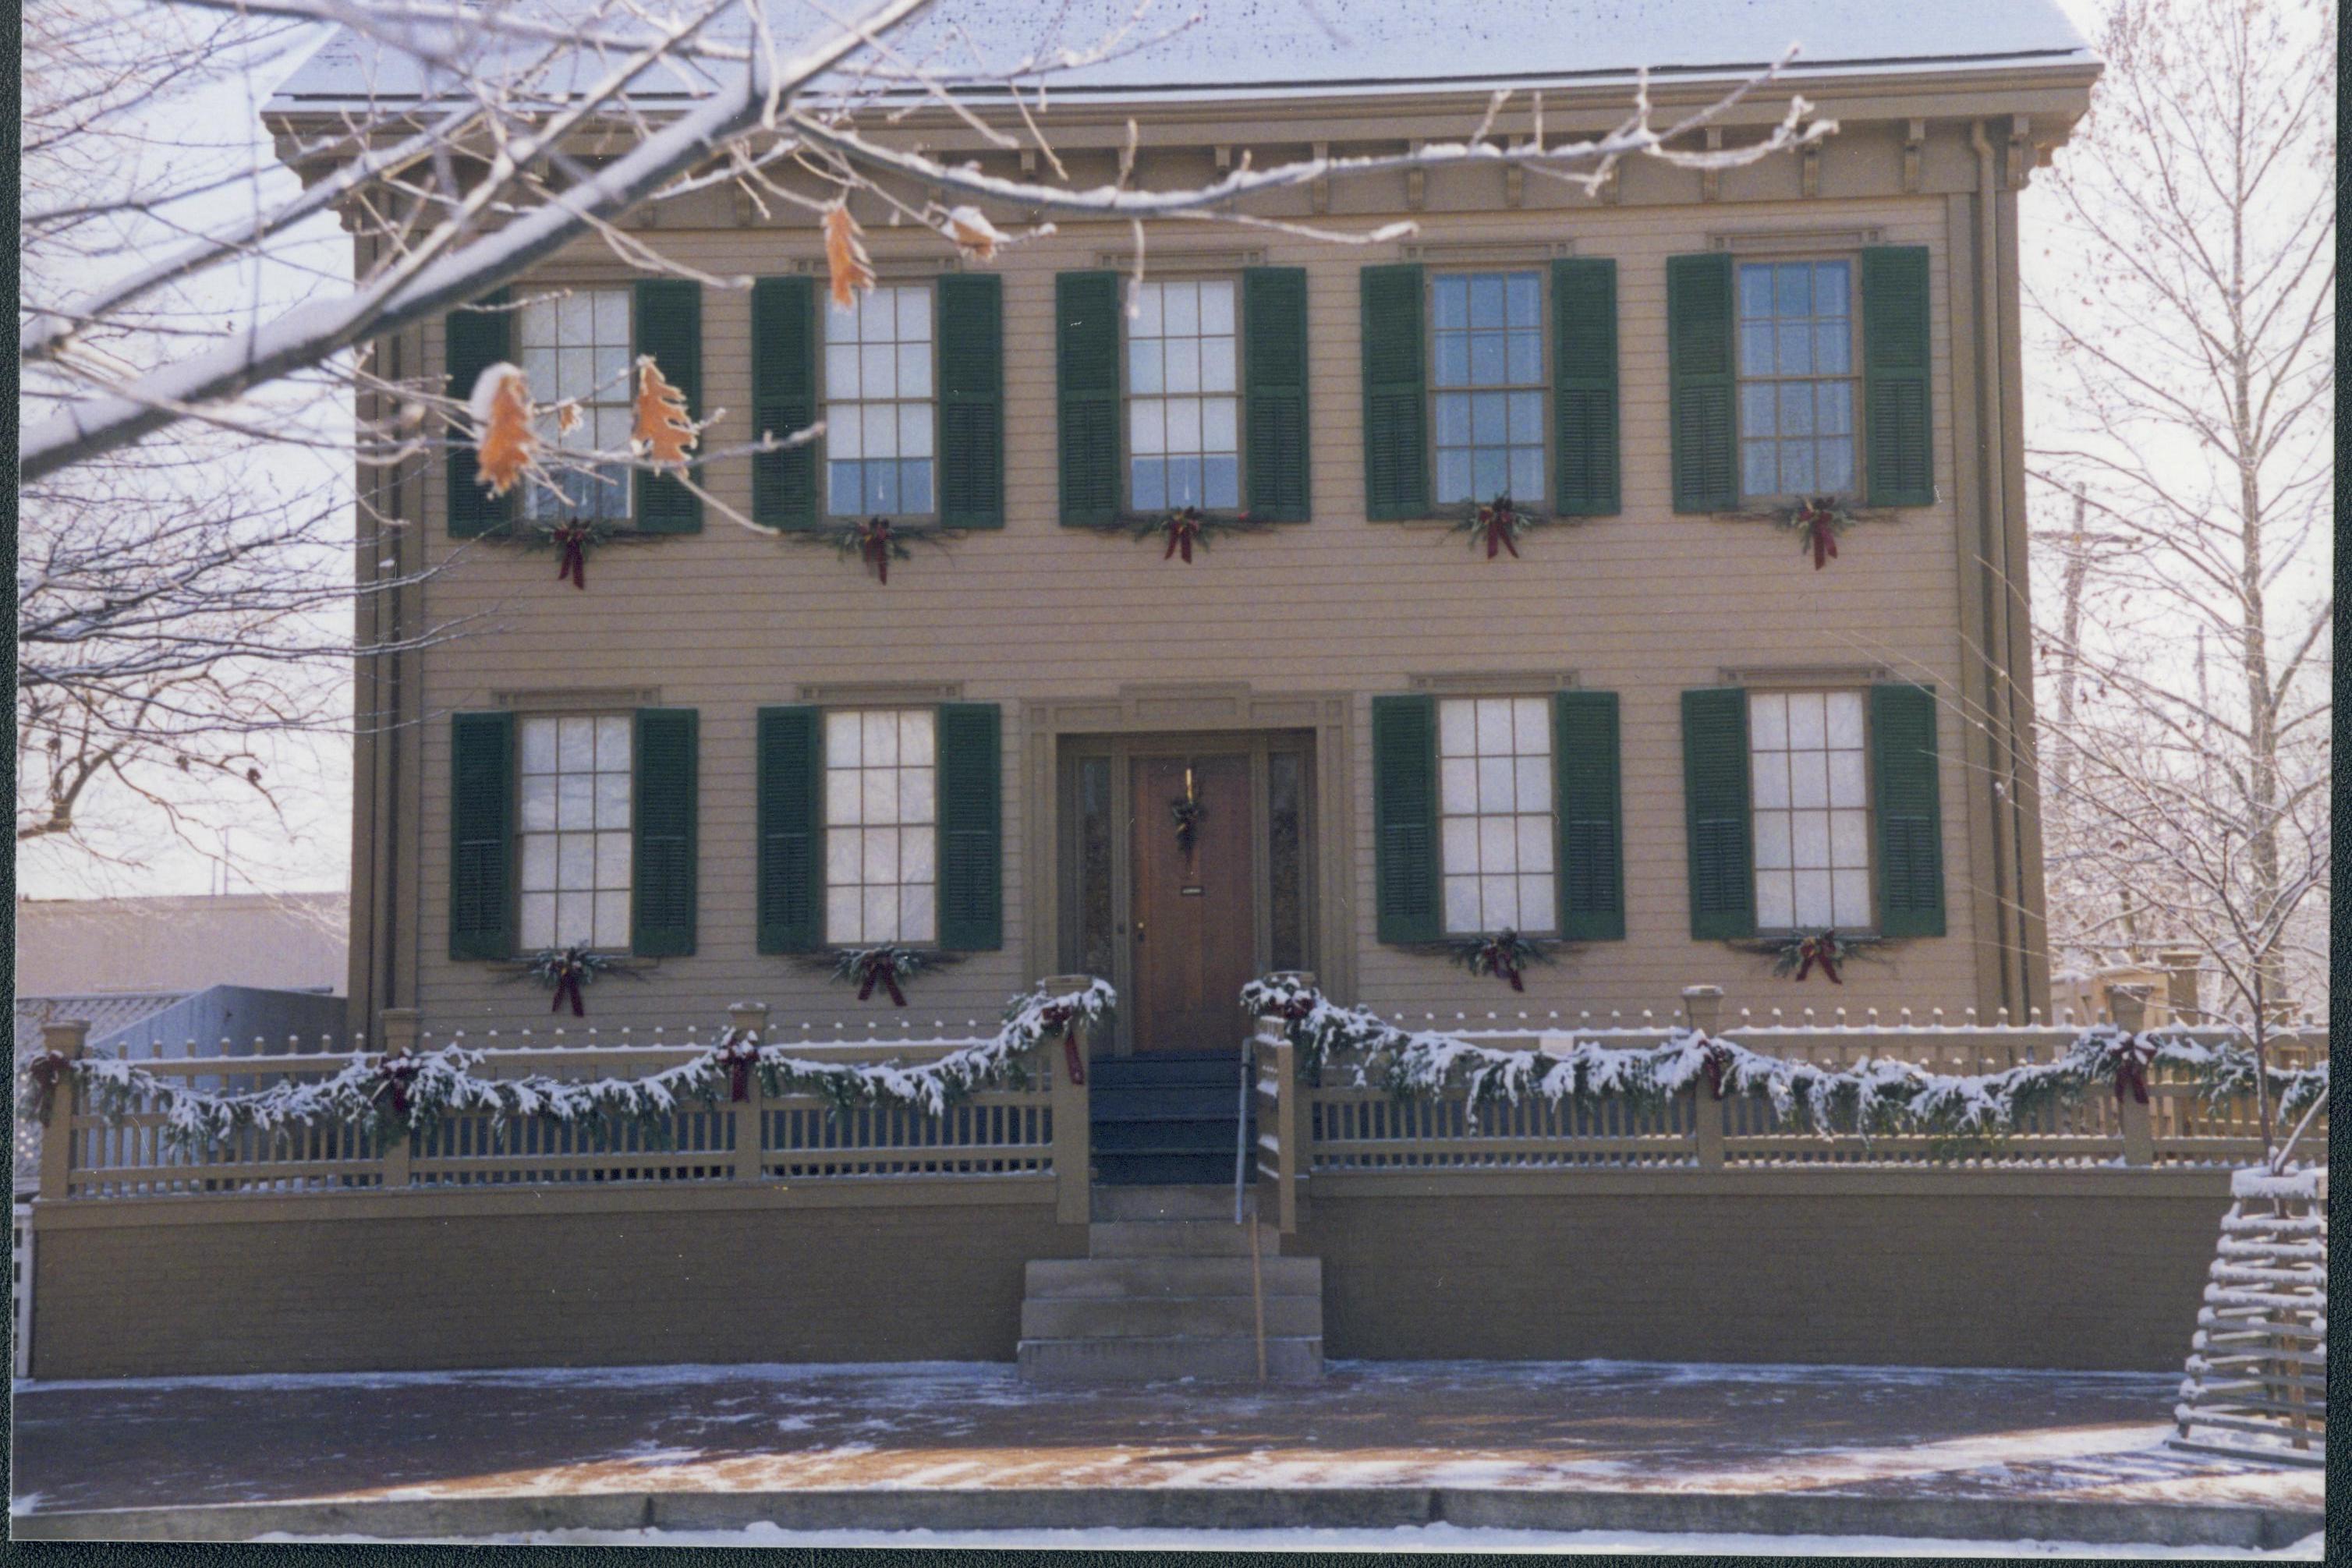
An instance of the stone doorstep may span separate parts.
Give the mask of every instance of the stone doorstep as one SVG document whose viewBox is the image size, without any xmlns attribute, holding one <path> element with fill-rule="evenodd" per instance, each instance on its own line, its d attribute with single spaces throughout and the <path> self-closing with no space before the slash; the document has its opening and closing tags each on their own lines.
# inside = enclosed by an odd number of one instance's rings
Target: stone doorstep
<svg viewBox="0 0 2352 1568">
<path fill-rule="evenodd" d="M 1466 1528 L 1833 1535 L 2282 1549 L 2323 1530 L 2320 1511 L 2272 1507 L 2014 1499 L 1907 1498 L 1808 1493 L 1619 1492 L 1417 1487 L 1285 1489 L 1222 1487 L 825 1490 L 729 1492 L 644 1492 L 247 1504 L 26 1513 L 10 1520 L 14 1540 L 242 1542 L 266 1534 L 373 1536 L 394 1540 L 436 1540 L 543 1531 L 728 1531 L 766 1521 L 787 1531 L 1389 1528 L 1445 1522 Z"/>
<path fill-rule="evenodd" d="M 1095 1221 L 1088 1227 L 1089 1256 L 1093 1260 L 1149 1256 L 1167 1256 L 1189 1258 L 1237 1257 L 1246 1259 L 1251 1250 L 1248 1228 L 1233 1224 L 1229 1218 L 1223 1220 L 1195 1219 L 1165 1219 Z M 1260 1227 L 1259 1251 L 1262 1258 L 1278 1254 L 1279 1234 L 1267 1228 Z"/>
<path fill-rule="evenodd" d="M 1109 1259 L 1045 1259 L 1029 1260 L 1024 1270 L 1025 1290 L 1029 1298 L 1141 1298 L 1197 1295 L 1249 1295 L 1253 1291 L 1249 1259 L 1138 1256 Z M 1269 1300 L 1277 1296 L 1321 1297 L 1321 1259 L 1264 1257 L 1258 1269 L 1263 1291 Z"/>
<path fill-rule="evenodd" d="M 1256 1342 L 1253 1333 L 1213 1334 L 1193 1331 L 1159 1336 L 1024 1338 L 1018 1346 L 1018 1367 L 1024 1381 L 1046 1384 L 1162 1383 L 1190 1379 L 1197 1383 L 1254 1383 L 1256 1376 Z M 1318 1382 L 1324 1374 L 1319 1322 L 1313 1334 L 1266 1335 L 1266 1370 L 1269 1382 Z"/>
<path fill-rule="evenodd" d="M 1247 1294 L 1190 1295 L 1182 1294 L 1145 1297 L 1042 1296 L 1033 1293 L 1022 1304 L 1021 1340 L 1115 1339 L 1195 1336 L 1253 1336 L 1256 1330 L 1257 1302 Z M 1268 1296 L 1263 1301 L 1265 1329 L 1269 1336 L 1320 1336 L 1323 1327 L 1320 1300 L 1302 1295 Z"/>
</svg>

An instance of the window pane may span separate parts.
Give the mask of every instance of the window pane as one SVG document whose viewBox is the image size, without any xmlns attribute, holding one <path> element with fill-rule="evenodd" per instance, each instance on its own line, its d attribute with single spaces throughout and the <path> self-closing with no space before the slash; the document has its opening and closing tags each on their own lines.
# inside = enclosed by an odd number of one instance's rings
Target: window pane
<svg viewBox="0 0 2352 1568">
<path fill-rule="evenodd" d="M 1169 506 L 1175 507 L 1202 506 L 1201 461 L 1198 457 L 1169 458 L 1167 465 Z"/>
<path fill-rule="evenodd" d="M 898 406 L 898 450 L 903 457 L 927 458 L 932 455 L 932 410 L 929 402 L 907 402 Z"/>
<path fill-rule="evenodd" d="M 1162 344 L 1163 368 L 1167 390 L 1172 392 L 1193 392 L 1201 390 L 1200 369 L 1200 346 L 1197 340 L 1171 340 Z"/>
<path fill-rule="evenodd" d="M 1228 455 L 1204 458 L 1202 464 L 1202 505 L 1213 508 L 1234 508 L 1239 507 L 1237 458 Z"/>
<path fill-rule="evenodd" d="M 1816 370 L 1827 373 L 1846 373 L 1851 368 L 1851 335 L 1849 327 L 1843 322 L 1818 324 L 1813 330 L 1813 360 Z"/>
<path fill-rule="evenodd" d="M 931 482 L 932 464 L 927 460 L 901 461 L 898 466 L 900 489 L 899 505 L 902 511 L 910 514 L 923 514 L 933 510 Z"/>
<path fill-rule="evenodd" d="M 1543 396 L 1537 392 L 1516 392 L 1509 395 L 1508 440 L 1517 444 L 1531 444 L 1540 448 L 1543 439 L 1542 420 Z"/>
<path fill-rule="evenodd" d="M 904 398 L 927 399 L 931 395 L 931 351 L 928 343 L 903 345 L 897 350 L 897 371 L 898 395 Z"/>
<path fill-rule="evenodd" d="M 1507 439 L 1507 395 L 1499 392 L 1477 393 L 1472 400 L 1473 417 L 1472 423 L 1474 442 L 1481 445 L 1500 445 Z"/>
<path fill-rule="evenodd" d="M 1816 406 L 1819 430 L 1825 434 L 1846 434 L 1852 430 L 1853 387 L 1847 382 L 1816 382 Z"/>
<path fill-rule="evenodd" d="M 1846 436 L 1817 442 L 1814 483 L 1822 491 L 1842 492 L 1851 488 L 1853 482 L 1852 437 Z"/>
<path fill-rule="evenodd" d="M 1850 314 L 1848 300 L 1849 264 L 1842 261 L 1816 263 L 1813 279 L 1814 295 L 1813 307 L 1815 313 L 1823 316 L 1842 316 Z"/>
<path fill-rule="evenodd" d="M 1780 316 L 1802 316 L 1811 314 L 1812 269 L 1809 264 L 1783 264 L 1776 268 L 1774 310 Z"/>
<path fill-rule="evenodd" d="M 1505 451 L 1482 449 L 1474 453 L 1473 470 L 1473 486 L 1475 497 L 1482 500 L 1491 499 L 1504 493 L 1508 487 L 1507 455 Z"/>
<path fill-rule="evenodd" d="M 1438 455 L 1438 477 L 1437 498 L 1440 502 L 1460 502 L 1471 498 L 1471 454 L 1465 450 L 1441 450 Z"/>
<path fill-rule="evenodd" d="M 1155 457 L 1137 457 L 1132 462 L 1130 476 L 1130 504 L 1139 509 L 1153 510 L 1167 506 L 1164 460 Z"/>
<path fill-rule="evenodd" d="M 1471 399 L 1468 394 L 1454 392 L 1441 392 L 1434 397 L 1436 441 L 1440 446 L 1466 446 L 1471 441 Z"/>
<path fill-rule="evenodd" d="M 1545 492 L 1543 478 L 1543 455 L 1540 448 L 1514 447 L 1510 454 L 1510 477 L 1507 488 L 1511 497 L 1538 506 Z"/>
<path fill-rule="evenodd" d="M 1786 435 L 1810 435 L 1813 429 L 1813 388 L 1811 382 L 1780 386 L 1779 390 L 1778 427 L 1780 434 Z"/>
<path fill-rule="evenodd" d="M 864 465 L 865 503 L 867 508 L 877 514 L 887 515 L 902 510 L 898 483 L 898 466 L 895 462 L 868 459 Z"/>
<path fill-rule="evenodd" d="M 1504 382 L 1507 369 L 1506 333 L 1499 331 L 1488 332 L 1474 332 L 1471 336 L 1470 377 L 1473 383 L 1490 385 Z"/>
<path fill-rule="evenodd" d="M 1776 332 L 1775 372 L 1783 375 L 1803 375 L 1813 370 L 1810 336 L 1801 325 L 1783 325 Z"/>
<path fill-rule="evenodd" d="M 1203 340 L 1200 347 L 1200 385 L 1202 391 L 1230 392 L 1236 389 L 1234 345 L 1232 338 Z"/>
<path fill-rule="evenodd" d="M 1163 296 L 1164 332 L 1171 337 L 1189 337 L 1197 335 L 1200 329 L 1197 284 L 1190 282 L 1172 282 L 1165 286 Z"/>
<path fill-rule="evenodd" d="M 1443 275 L 1434 279 L 1432 288 L 1433 316 L 1436 326 L 1441 329 L 1459 329 L 1468 325 L 1468 279 L 1462 275 Z"/>
<path fill-rule="evenodd" d="M 1773 367 L 1772 329 L 1769 320 L 1743 322 L 1739 329 L 1740 371 L 1744 374 L 1768 374 Z"/>
<path fill-rule="evenodd" d="M 1781 485 L 1792 493 L 1809 493 L 1817 488 L 1813 443 L 1809 440 L 1780 442 L 1779 449 Z"/>
<path fill-rule="evenodd" d="M 1750 495 L 1771 495 L 1780 489 L 1773 442 L 1766 441 L 1742 441 L 1742 490 Z"/>
<path fill-rule="evenodd" d="M 1538 328 L 1541 322 L 1540 297 L 1538 279 L 1532 273 L 1511 274 L 1507 281 L 1507 319 L 1510 326 L 1517 328 Z"/>
<path fill-rule="evenodd" d="M 1507 318 L 1504 279 L 1498 275 L 1475 275 L 1470 281 L 1470 323 L 1473 328 L 1500 328 L 1506 325 Z"/>
<path fill-rule="evenodd" d="M 1528 384 L 1541 380 L 1542 367 L 1541 343 L 1539 336 L 1532 332 L 1515 331 L 1509 334 L 1508 350 L 1508 380 L 1515 384 Z"/>
<path fill-rule="evenodd" d="M 1237 453 L 1237 400 L 1230 397 L 1213 397 L 1201 400 L 1202 424 L 1201 442 L 1202 451 L 1213 453 Z"/>
<path fill-rule="evenodd" d="M 1213 280 L 1201 283 L 1199 287 L 1200 312 L 1200 331 L 1205 335 L 1232 335 L 1234 331 L 1234 286 L 1230 281 Z"/>
<path fill-rule="evenodd" d="M 1461 386 L 1470 384 L 1468 336 L 1465 333 L 1448 332 L 1438 335 L 1436 345 L 1435 383 L 1440 386 Z"/>
</svg>

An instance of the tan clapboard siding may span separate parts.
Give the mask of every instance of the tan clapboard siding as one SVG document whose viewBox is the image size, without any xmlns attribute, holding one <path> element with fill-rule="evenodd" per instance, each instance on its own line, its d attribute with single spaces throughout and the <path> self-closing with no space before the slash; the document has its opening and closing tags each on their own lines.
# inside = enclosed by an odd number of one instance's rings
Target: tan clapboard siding
<svg viewBox="0 0 2352 1568">
<path fill-rule="evenodd" d="M 1051 846 L 1025 853 L 1024 701 L 1114 694 L 1121 683 L 1251 681 L 1262 690 L 1349 695 L 1356 841 L 1322 841 L 1347 865 L 1360 999 L 1428 1011 L 1670 1009 L 1684 984 L 1724 984 L 1733 1007 L 1968 1008 L 1978 993 L 1960 718 L 1948 705 L 1941 726 L 1948 935 L 1852 967 L 1843 988 L 1770 982 L 1765 961 L 1687 938 L 1677 694 L 1731 665 L 1882 664 L 1956 697 L 1960 666 L 1945 203 L 1922 197 L 1446 215 L 1433 239 L 1558 240 L 1619 262 L 1623 515 L 1538 532 L 1521 560 L 1489 564 L 1438 528 L 1363 521 L 1356 270 L 1396 254 L 1252 234 L 1270 262 L 1309 269 L 1313 523 L 1217 544 L 1187 570 L 1144 544 L 1058 527 L 1052 306 L 1055 273 L 1125 245 L 1124 232 L 1073 226 L 1004 258 L 1008 526 L 895 564 L 887 589 L 824 548 L 754 534 L 712 511 L 698 536 L 595 550 L 584 595 L 556 584 L 551 554 L 476 544 L 427 592 L 431 618 L 480 617 L 488 628 L 425 655 L 425 743 L 417 992 L 428 1019 L 529 1021 L 541 1003 L 529 987 L 446 958 L 446 713 L 520 687 L 646 685 L 703 714 L 699 951 L 661 963 L 644 984 L 607 980 L 590 998 L 599 1023 L 713 1027 L 727 1002 L 755 997 L 821 1025 L 878 1016 L 803 965 L 752 952 L 752 711 L 816 680 L 961 681 L 965 699 L 1004 705 L 1006 947 L 923 980 L 911 1013 L 919 1019 L 984 1018 L 1041 968 L 1024 949 L 1025 894 L 1052 879 Z M 1709 231 L 1774 225 L 1878 228 L 1886 242 L 1931 247 L 1939 505 L 1854 530 L 1839 562 L 1817 575 L 1790 536 L 1766 526 L 1672 515 L 1665 399 L 1664 257 L 1705 247 Z M 1421 673 L 1563 672 L 1622 696 L 1628 936 L 1536 972 L 1525 1000 L 1431 958 L 1382 948 L 1373 940 L 1368 702 Z M 705 298 L 705 408 L 726 408 L 714 446 L 750 438 L 749 294 L 712 288 Z M 804 236 L 730 229 L 663 233 L 664 245 L 719 276 L 782 272 L 811 250 Z M 749 462 L 719 463 L 705 481 L 724 503 L 749 509 Z M 430 552 L 448 555 L 438 476 L 428 488 Z M 584 278 L 601 263 L 584 249 L 556 275 Z"/>
</svg>

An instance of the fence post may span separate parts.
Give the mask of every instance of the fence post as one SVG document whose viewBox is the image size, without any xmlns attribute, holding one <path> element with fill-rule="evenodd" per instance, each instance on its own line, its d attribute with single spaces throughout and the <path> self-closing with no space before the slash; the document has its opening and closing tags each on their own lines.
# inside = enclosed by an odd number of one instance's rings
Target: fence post
<svg viewBox="0 0 2352 1568">
<path fill-rule="evenodd" d="M 386 1055 L 416 1051 L 420 1045 L 421 1019 L 417 1009 L 385 1009 L 381 1015 L 381 1043 Z M 412 1132 L 378 1151 L 379 1185 L 382 1189 L 403 1190 L 410 1185 L 414 1135 Z"/>
<path fill-rule="evenodd" d="M 1297 1048 L 1290 1040 L 1286 1019 L 1262 1017 L 1257 1022 L 1259 1118 L 1257 1134 L 1261 1142 L 1271 1134 L 1276 1145 L 1270 1166 L 1265 1163 L 1261 1147 L 1256 1164 L 1273 1187 L 1272 1215 L 1279 1234 L 1294 1234 L 1308 1214 L 1307 1182 L 1311 1167 L 1311 1116 L 1307 1106 L 1307 1087 L 1300 1079 Z M 1268 977 L 1312 992 L 1318 984 L 1313 971 L 1278 971 Z M 1270 1096 L 1264 1086 L 1272 1084 Z"/>
<path fill-rule="evenodd" d="M 1699 1167 L 1717 1170 L 1726 1164 L 1724 1107 L 1701 1077 L 1692 1082 L 1694 1145 Z M 1689 1027 L 1710 1039 L 1719 1029 L 1724 992 L 1713 984 L 1685 987 L 1680 991 Z"/>
<path fill-rule="evenodd" d="M 763 1126 L 764 1097 L 760 1074 L 755 1071 L 750 1074 L 747 1100 L 732 1104 L 735 1180 L 758 1182 L 764 1176 Z M 765 1003 L 737 1003 L 729 1009 L 730 1035 L 747 1033 L 754 1043 L 763 1042 L 771 1011 Z"/>
<path fill-rule="evenodd" d="M 2202 956 L 2201 949 L 2190 945 L 2160 948 L 2155 956 L 2166 977 L 2166 1020 L 2178 1025 L 2193 1025 L 2202 1022 L 2200 994 L 2200 972 Z"/>
<path fill-rule="evenodd" d="M 1091 1167 L 1089 1091 L 1085 1073 L 1090 1050 L 1087 1026 L 1082 1019 L 1073 1019 L 1066 1031 L 1067 1046 L 1051 1038 L 1043 1042 L 1044 1066 L 1051 1084 L 1051 1112 L 1053 1123 L 1053 1163 L 1056 1186 L 1056 1220 L 1065 1225 L 1084 1225 L 1091 1221 Z M 1040 984 L 1046 996 L 1060 996 L 1083 991 L 1093 984 L 1092 977 L 1081 975 L 1046 977 Z M 1079 1071 L 1070 1071 L 1070 1055 L 1075 1054 Z"/>
<path fill-rule="evenodd" d="M 2118 1113 L 2126 1166 L 2147 1166 L 2156 1164 L 2152 1119 L 2153 1104 L 2141 1104 L 2136 1096 L 2126 1092 L 2119 1099 Z M 2109 1004 L 2114 1025 L 2127 1033 L 2137 1034 L 2146 1028 L 2148 1005 L 2154 988 L 2149 983 L 2116 984 L 2109 988 Z"/>
<path fill-rule="evenodd" d="M 69 1072 L 59 1078 L 51 1103 L 50 1115 L 42 1134 L 39 1197 L 61 1201 L 68 1197 L 73 1151 L 72 1120 L 76 1113 L 78 1095 L 74 1076 Z M 88 1020 L 68 1019 L 46 1023 L 41 1030 L 44 1052 L 55 1051 L 71 1061 L 82 1057 L 90 1026 Z"/>
</svg>

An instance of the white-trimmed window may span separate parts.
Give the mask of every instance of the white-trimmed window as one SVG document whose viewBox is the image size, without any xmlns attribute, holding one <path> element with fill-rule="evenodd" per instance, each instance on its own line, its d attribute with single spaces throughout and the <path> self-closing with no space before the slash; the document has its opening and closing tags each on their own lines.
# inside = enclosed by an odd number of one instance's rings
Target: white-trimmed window
<svg viewBox="0 0 2352 1568">
<path fill-rule="evenodd" d="M 1139 314 L 1129 322 L 1127 335 L 1129 444 L 1129 505 L 1141 512 L 1186 507 L 1230 510 L 1240 507 L 1236 287 L 1231 279 L 1183 279 L 1142 284 L 1139 290 Z"/>
<path fill-rule="evenodd" d="M 1864 694 L 1857 690 L 1749 693 L 1748 697 L 1757 923 L 1759 929 L 1871 928 L 1870 821 Z"/>
<path fill-rule="evenodd" d="M 539 436 L 553 452 L 627 451 L 632 420 L 632 293 L 627 287 L 573 289 L 560 296 L 529 299 L 516 312 L 519 349 L 533 400 L 541 408 Z M 618 463 L 589 467 L 549 462 L 556 489 L 535 484 L 525 486 L 525 515 L 535 521 L 567 517 L 621 521 L 631 517 L 631 470 Z M 583 416 L 568 434 L 561 430 L 557 408 L 566 402 L 578 403 Z"/>
<path fill-rule="evenodd" d="M 1440 273 L 1430 287 L 1437 502 L 1486 502 L 1505 494 L 1533 505 L 1545 495 L 1543 289 L 1538 271 Z"/>
<path fill-rule="evenodd" d="M 1854 420 L 1857 384 L 1852 262 L 1844 259 L 1739 263 L 1737 284 L 1741 492 L 1751 498 L 1852 493 L 1857 488 Z"/>
<path fill-rule="evenodd" d="M 1442 699 L 1438 704 L 1442 877 L 1445 931 L 1456 935 L 1492 933 L 1507 927 L 1524 933 L 1550 931 L 1557 925 L 1551 704 L 1537 695 Z"/>
<path fill-rule="evenodd" d="M 629 715 L 525 716 L 520 722 L 520 946 L 531 951 L 583 944 L 601 949 L 627 950 L 631 940 L 633 727 Z"/>
<path fill-rule="evenodd" d="M 839 517 L 918 517 L 936 513 L 933 288 L 926 283 L 875 287 L 848 309 L 826 307 L 824 361 L 828 514 Z"/>
<path fill-rule="evenodd" d="M 824 716 L 826 873 L 826 940 L 845 946 L 936 940 L 937 831 L 935 711 L 929 708 L 828 711 Z"/>
</svg>

